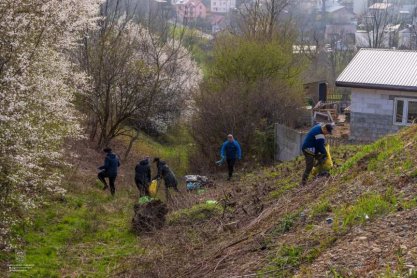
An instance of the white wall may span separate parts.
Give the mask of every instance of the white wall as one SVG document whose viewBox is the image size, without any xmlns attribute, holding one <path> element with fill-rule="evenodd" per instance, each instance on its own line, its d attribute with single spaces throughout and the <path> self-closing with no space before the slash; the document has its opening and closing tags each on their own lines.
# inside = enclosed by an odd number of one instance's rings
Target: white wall
<svg viewBox="0 0 417 278">
<path fill-rule="evenodd" d="M 417 98 L 417 92 L 390 91 L 386 90 L 377 90 L 367 89 L 353 88 L 351 98 L 351 112 L 366 113 L 382 115 L 393 115 L 394 101 L 389 99 L 391 95 L 392 96 L 404 97 L 408 96 Z"/>
<path fill-rule="evenodd" d="M 393 123 L 394 106 L 394 97 L 410 97 L 417 98 L 417 92 L 404 92 L 400 91 L 378 90 L 353 88 L 351 98 L 351 115 L 350 138 L 354 140 L 365 141 L 372 141 L 390 133 L 397 132 L 400 128 L 400 126 Z"/>
</svg>

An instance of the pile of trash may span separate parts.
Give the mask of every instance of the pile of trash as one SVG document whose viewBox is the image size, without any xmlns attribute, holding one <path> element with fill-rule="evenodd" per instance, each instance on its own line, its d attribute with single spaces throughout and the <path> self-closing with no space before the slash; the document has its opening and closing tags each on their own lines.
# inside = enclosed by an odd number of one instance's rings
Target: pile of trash
<svg viewBox="0 0 417 278">
<path fill-rule="evenodd" d="M 164 225 L 166 220 L 166 216 L 168 212 L 167 206 L 159 200 L 153 199 L 146 202 L 140 203 L 134 205 L 134 216 L 132 220 L 132 228 L 135 233 L 139 235 L 144 232 L 151 232 L 155 230 L 161 229 Z"/>
<path fill-rule="evenodd" d="M 189 191 L 196 190 L 200 189 L 204 187 L 209 187 L 214 185 L 215 184 L 206 177 L 207 176 L 193 175 L 186 175 L 185 177 L 186 185 L 186 189 Z"/>
</svg>

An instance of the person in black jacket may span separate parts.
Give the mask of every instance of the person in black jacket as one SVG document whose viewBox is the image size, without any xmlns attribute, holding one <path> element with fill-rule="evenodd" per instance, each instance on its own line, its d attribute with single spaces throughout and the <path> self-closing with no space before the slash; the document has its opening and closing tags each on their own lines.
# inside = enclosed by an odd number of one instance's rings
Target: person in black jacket
<svg viewBox="0 0 417 278">
<path fill-rule="evenodd" d="M 148 188 L 149 184 L 151 181 L 151 170 L 149 162 L 149 157 L 146 157 L 136 165 L 135 170 L 135 182 L 138 189 L 140 193 L 140 196 L 149 196 Z"/>
<path fill-rule="evenodd" d="M 160 160 L 160 158 L 155 158 L 153 162 L 156 163 L 158 171 L 156 177 L 153 179 L 161 179 L 161 177 L 164 181 L 165 187 L 166 200 L 170 199 L 169 191 L 169 187 L 173 187 L 175 191 L 179 192 L 178 188 L 178 182 L 174 174 L 168 166 L 165 161 Z"/>
<path fill-rule="evenodd" d="M 103 190 L 107 190 L 108 186 L 105 179 L 107 177 L 109 180 L 110 190 L 113 197 L 115 193 L 115 182 L 120 164 L 119 158 L 118 158 L 116 154 L 112 153 L 112 149 L 110 148 L 106 148 L 103 150 L 106 154 L 106 156 L 104 161 L 104 165 L 99 167 L 98 169 L 101 170 L 98 174 L 98 178 L 104 185 L 104 186 Z"/>
</svg>

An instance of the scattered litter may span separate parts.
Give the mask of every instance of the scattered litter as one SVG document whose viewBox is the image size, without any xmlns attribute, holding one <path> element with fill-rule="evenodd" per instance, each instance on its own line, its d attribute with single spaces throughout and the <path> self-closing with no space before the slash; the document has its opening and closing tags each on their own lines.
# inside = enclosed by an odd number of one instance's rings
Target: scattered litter
<svg viewBox="0 0 417 278">
<path fill-rule="evenodd" d="M 215 200 L 208 200 L 207 199 L 206 204 L 216 204 L 219 203 Z"/>
<path fill-rule="evenodd" d="M 302 222 L 306 221 L 306 217 L 307 219 L 306 214 L 303 210 L 300 214 L 300 217 L 301 221 L 304 221 Z"/>
<path fill-rule="evenodd" d="M 370 219 L 368 215 L 366 213 L 365 215 L 365 220 L 369 220 Z"/>
<path fill-rule="evenodd" d="M 197 182 L 187 182 L 186 186 L 188 191 L 200 189 L 201 187 L 201 183 Z"/>
<path fill-rule="evenodd" d="M 155 200 L 149 196 L 142 196 L 141 198 L 140 196 L 138 203 L 141 205 L 143 205 L 152 201 L 153 200 Z"/>
<path fill-rule="evenodd" d="M 186 181 L 186 187 L 188 191 L 195 190 L 197 190 L 203 187 L 205 187 L 213 185 L 213 184 L 206 176 L 194 175 L 187 175 L 184 177 Z"/>
<path fill-rule="evenodd" d="M 330 218 L 326 218 L 327 225 L 328 224 L 332 224 L 333 223 L 333 219 L 329 217 Z"/>
</svg>

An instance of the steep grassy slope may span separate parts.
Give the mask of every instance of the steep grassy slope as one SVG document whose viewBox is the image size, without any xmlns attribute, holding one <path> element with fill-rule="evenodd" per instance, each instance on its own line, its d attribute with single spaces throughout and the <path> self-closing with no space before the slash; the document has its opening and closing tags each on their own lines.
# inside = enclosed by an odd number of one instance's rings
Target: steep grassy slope
<svg viewBox="0 0 417 278">
<path fill-rule="evenodd" d="M 337 166 L 333 172 L 333 178 L 311 181 L 305 188 L 298 185 L 304 164 L 301 159 L 248 174 L 238 182 L 223 185 L 215 190 L 223 192 L 220 200 L 225 212 L 204 221 L 200 220 L 179 226 L 171 225 L 154 235 L 143 238 L 142 244 L 148 251 L 132 270 L 121 275 L 132 274 L 153 277 L 169 277 L 172 272 L 178 277 L 288 277 L 294 275 L 301 277 L 416 277 L 417 243 L 414 236 L 417 232 L 417 224 L 412 223 L 417 216 L 416 186 L 417 176 L 417 146 L 416 127 L 412 127 L 394 136 L 389 136 L 365 147 L 345 146 L 333 151 Z"/>
<path fill-rule="evenodd" d="M 138 160 L 145 155 L 160 156 L 167 160 L 176 173 L 183 174 L 188 166 L 188 147 L 171 144 L 162 145 L 145 136 L 141 136 L 134 146 L 128 160 L 122 160 L 122 166 L 116 182 L 116 198 L 111 198 L 108 191 L 104 192 L 101 185 L 96 178 L 96 168 L 103 163 L 103 155 L 94 151 L 94 145 L 86 141 L 73 143 L 68 146 L 68 159 L 75 167 L 62 170 L 66 172 L 66 178 L 63 186 L 67 191 L 65 197 L 47 197 L 41 206 L 32 212 L 31 218 L 33 223 L 20 225 L 15 228 L 15 232 L 24 240 L 17 250 L 15 256 L 8 254 L 0 256 L 0 273 L 14 277 L 108 277 L 129 267 L 126 263 L 126 258 L 133 259 L 144 254 L 144 250 L 140 244 L 140 239 L 130 231 L 130 224 L 133 214 L 133 206 L 138 200 L 138 191 L 133 181 L 134 167 Z M 7 268 L 8 263 L 16 264 L 33 265 L 27 272 L 10 273 Z M 126 144 L 119 141 L 114 148 L 117 153 L 123 156 Z M 160 197 L 164 198 L 161 190 Z M 187 202 L 183 205 L 192 205 Z"/>
<path fill-rule="evenodd" d="M 302 158 L 289 162 L 247 173 L 240 168 L 241 178 L 231 183 L 219 181 L 215 187 L 199 193 L 186 193 L 174 196 L 174 201 L 169 204 L 168 224 L 160 231 L 138 237 L 129 232 L 133 204 L 137 201 L 137 192 L 133 185 L 130 171 L 134 161 L 125 164 L 118 182 L 117 198 L 112 199 L 96 185 L 93 160 L 100 164 L 101 158 L 90 149 L 80 146 L 73 151 L 84 155 L 74 160 L 77 168 L 68 173 L 67 197 L 50 201 L 34 213 L 34 226 L 19 230 L 25 240 L 26 263 L 36 265 L 25 275 L 32 277 L 208 277 L 349 277 L 416 277 L 417 257 L 417 204 L 416 193 L 417 171 L 417 126 L 367 146 L 342 146 L 333 150 L 336 167 L 331 178 L 311 181 L 304 187 L 298 186 L 305 163 Z M 217 200 L 219 204 L 206 204 L 211 199 Z M 136 152 L 132 157 L 141 156 Z"/>
</svg>

